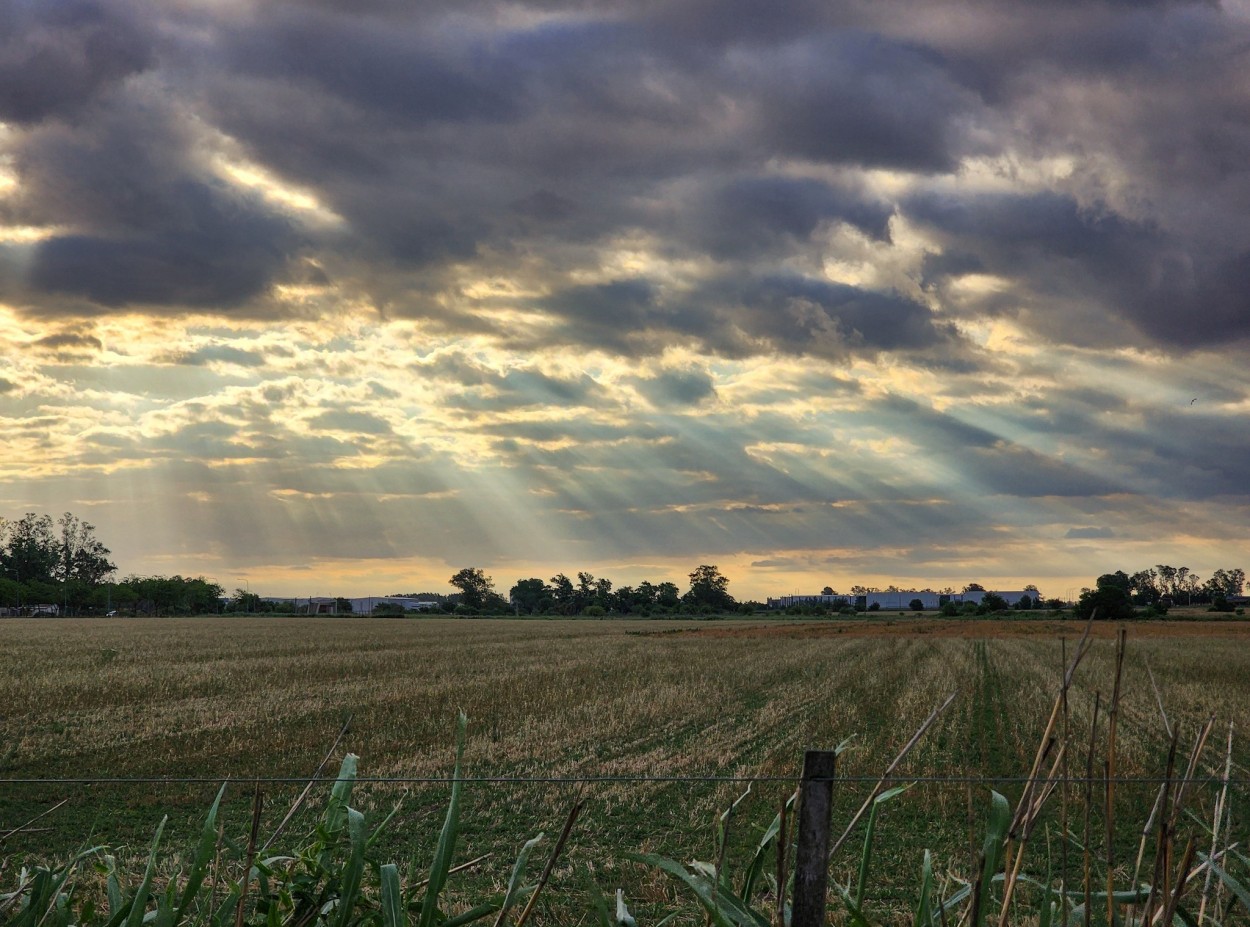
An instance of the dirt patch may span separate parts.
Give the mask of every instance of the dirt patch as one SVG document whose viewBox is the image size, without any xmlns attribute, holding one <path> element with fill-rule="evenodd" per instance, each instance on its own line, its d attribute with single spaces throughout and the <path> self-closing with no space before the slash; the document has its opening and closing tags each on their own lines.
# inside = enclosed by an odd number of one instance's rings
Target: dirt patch
<svg viewBox="0 0 1250 927">
<path fill-rule="evenodd" d="M 1085 626 L 1079 621 L 1043 620 L 1017 621 L 1010 620 L 912 619 L 826 621 L 789 624 L 758 624 L 747 626 L 726 626 L 669 630 L 663 633 L 686 634 L 709 638 L 758 638 L 803 639 L 838 637 L 866 637 L 877 638 L 925 636 L 939 638 L 976 639 L 1051 638 L 1062 636 L 1080 636 Z M 1112 640 L 1120 627 L 1127 627 L 1132 638 L 1220 638 L 1250 640 L 1250 622 L 1216 621 L 1139 621 L 1117 622 L 1104 621 L 1094 623 L 1091 637 Z"/>
</svg>

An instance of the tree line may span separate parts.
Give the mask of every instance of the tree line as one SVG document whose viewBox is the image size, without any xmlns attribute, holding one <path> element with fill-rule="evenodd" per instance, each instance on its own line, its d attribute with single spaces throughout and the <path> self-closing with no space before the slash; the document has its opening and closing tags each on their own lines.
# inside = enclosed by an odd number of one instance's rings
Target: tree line
<svg viewBox="0 0 1250 927">
<path fill-rule="evenodd" d="M 201 577 L 130 576 L 118 582 L 112 580 L 118 569 L 111 559 L 111 552 L 97 536 L 93 525 L 68 511 L 55 521 L 51 516 L 28 513 L 18 520 L 0 519 L 0 610 L 17 611 L 51 607 L 61 614 L 102 614 L 122 610 L 156 614 L 197 614 L 219 610 L 222 587 Z"/>
<path fill-rule="evenodd" d="M 729 581 L 716 566 L 704 564 L 688 574 L 689 586 L 683 593 L 675 583 L 642 581 L 635 586 L 617 586 L 609 579 L 596 577 L 589 572 L 578 571 L 575 580 L 561 572 L 547 580 L 535 577 L 518 580 L 511 588 L 506 599 L 495 590 L 494 581 L 479 568 L 465 567 L 449 578 L 449 584 L 459 590 L 456 607 L 465 611 L 528 614 L 577 615 L 634 614 L 645 616 L 656 614 L 698 614 L 721 613 L 741 608 L 753 611 L 757 603 L 738 603 L 728 590 Z"/>
<path fill-rule="evenodd" d="M 1079 617 L 1087 618 L 1096 613 L 1099 618 L 1118 619 L 1134 617 L 1137 608 L 1143 608 L 1146 615 L 1163 615 L 1174 605 L 1206 605 L 1211 612 L 1233 612 L 1236 607 L 1232 601 L 1243 594 L 1245 579 L 1244 569 L 1218 569 L 1205 581 L 1187 567 L 1175 567 L 1165 564 L 1132 573 L 1117 571 L 1099 576 L 1094 588 L 1082 590 L 1076 610 Z"/>
</svg>

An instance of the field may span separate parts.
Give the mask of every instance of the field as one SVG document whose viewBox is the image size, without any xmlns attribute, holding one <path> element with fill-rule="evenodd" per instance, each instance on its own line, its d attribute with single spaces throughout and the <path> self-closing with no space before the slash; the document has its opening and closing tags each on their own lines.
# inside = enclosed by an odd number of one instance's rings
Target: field
<svg viewBox="0 0 1250 927">
<path fill-rule="evenodd" d="M 1061 674 L 1061 637 L 1072 647 L 1081 629 L 1071 622 L 953 621 L 906 618 L 873 621 L 746 622 L 321 619 L 0 620 L 0 778 L 184 777 L 241 780 L 228 795 L 225 830 L 237 837 L 248 829 L 253 778 L 305 776 L 316 768 L 350 714 L 351 726 L 336 754 L 357 753 L 363 777 L 447 777 L 453 765 L 456 710 L 469 716 L 465 774 L 516 778 L 796 776 L 806 747 L 830 748 L 851 736 L 835 793 L 835 836 L 900 747 L 946 694 L 957 698 L 900 767 L 897 777 L 1012 777 L 1027 774 Z M 623 859 L 625 851 L 657 852 L 679 859 L 712 859 L 713 820 L 746 786 L 722 782 L 474 782 L 466 785 L 460 862 L 489 853 L 493 856 L 453 879 L 453 902 L 503 883 L 521 842 L 542 830 L 552 838 L 579 791 L 587 800 L 539 920 L 574 924 L 591 882 L 608 892 L 620 885 L 643 912 L 664 910 L 681 891 L 667 876 Z M 1145 666 L 1149 663 L 1186 754 L 1201 721 L 1217 716 L 1204 774 L 1221 770 L 1228 722 L 1250 731 L 1250 623 L 1156 622 L 1130 625 L 1119 728 L 1118 774 L 1157 777 L 1164 768 L 1167 742 Z M 69 854 L 93 839 L 141 853 L 161 815 L 168 812 L 174 841 L 190 842 L 218 784 L 0 784 L 0 835 L 65 798 L 68 804 L 0 845 L 8 860 Z M 874 911 L 888 921 L 911 905 L 924 848 L 931 848 L 939 871 L 967 878 L 976 864 L 990 784 L 922 781 L 882 809 L 875 856 Z M 377 854 L 425 867 L 446 806 L 445 784 L 375 783 L 358 787 L 359 804 L 375 816 L 404 801 Z M 1071 695 L 1071 775 L 1083 775 L 1095 692 L 1111 694 L 1115 627 L 1101 625 Z M 731 822 L 729 865 L 755 843 L 792 785 L 760 781 Z M 1149 783 L 1119 786 L 1117 860 L 1131 860 L 1157 787 Z M 268 783 L 262 833 L 272 830 L 301 786 Z M 833 860 L 834 876 L 847 883 L 859 858 L 858 836 Z M 1232 789 L 1234 837 L 1247 837 L 1246 787 Z M 1054 871 L 1061 863 L 1057 797 L 1045 816 Z M 1217 789 L 1206 784 L 1193 795 L 1191 809 L 1208 820 Z M 1233 776 L 1244 776 L 1250 745 L 1240 732 Z M 321 793 L 291 828 L 308 830 Z M 995 786 L 1014 801 L 1021 785 L 1006 780 Z"/>
</svg>

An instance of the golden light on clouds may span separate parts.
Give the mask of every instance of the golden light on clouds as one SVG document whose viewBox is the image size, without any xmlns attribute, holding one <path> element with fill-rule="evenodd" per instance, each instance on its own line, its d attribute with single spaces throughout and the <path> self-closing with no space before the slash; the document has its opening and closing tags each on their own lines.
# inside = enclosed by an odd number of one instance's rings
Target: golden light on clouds
<svg viewBox="0 0 1250 927">
<path fill-rule="evenodd" d="M 1241 7 L 1159 4 L 1054 11 L 1008 0 L 976 11 L 959 2 L 856 6 L 784 3 L 766 15 L 705 15 L 692 5 L 394 5 L 376 15 L 324 2 L 295 17 L 282 3 L 18 4 L 0 37 L 0 476 L 0 515 L 88 507 L 125 569 L 244 574 L 274 593 L 299 591 L 310 574 L 345 594 L 441 589 L 454 568 L 480 564 L 500 582 L 586 568 L 620 582 L 680 580 L 699 562 L 719 563 L 742 596 L 849 583 L 1086 582 L 1098 571 L 1193 555 L 1227 567 L 1250 516 L 1244 415 L 1250 410 L 1247 139 L 1229 127 L 1247 89 L 1239 50 L 1250 38 Z M 4 71 L 43 36 L 40 79 Z"/>
</svg>

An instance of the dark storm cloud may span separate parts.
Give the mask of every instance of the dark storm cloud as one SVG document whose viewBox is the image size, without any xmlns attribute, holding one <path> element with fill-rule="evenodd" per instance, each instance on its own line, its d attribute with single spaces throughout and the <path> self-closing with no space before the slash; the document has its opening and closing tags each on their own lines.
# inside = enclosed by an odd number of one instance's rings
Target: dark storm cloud
<svg viewBox="0 0 1250 927">
<path fill-rule="evenodd" d="M 74 332 L 63 332 L 57 334 L 45 336 L 34 342 L 35 346 L 41 349 L 62 353 L 89 352 L 95 352 L 103 349 L 103 343 L 93 335 Z"/>
<path fill-rule="evenodd" d="M 888 288 L 840 288 L 818 278 L 822 259 L 840 257 L 822 231 L 848 225 L 892 256 L 891 217 L 922 223 L 941 243 L 914 274 L 945 307 L 970 316 L 1014 311 L 1043 338 L 1112 342 L 1124 322 L 1136 343 L 1186 350 L 1245 338 L 1250 324 L 1250 180 L 1243 59 L 1246 23 L 1213 5 L 1065 3 L 1062 17 L 1027 2 L 830 4 L 796 0 L 762 9 L 745 2 L 495 4 L 254 4 L 224 13 L 205 7 L 75 2 L 9 4 L 0 18 L 0 112 L 16 124 L 8 145 L 21 194 L 1 208 L 5 222 L 58 227 L 25 266 L 28 311 L 68 313 L 92 305 L 278 312 L 267 296 L 298 254 L 317 250 L 330 282 L 358 290 L 389 316 L 434 317 L 449 332 L 484 332 L 520 349 L 535 341 L 495 323 L 489 312 L 460 312 L 456 277 L 532 273 L 553 297 L 530 305 L 562 320 L 557 342 L 636 356 L 680 343 L 734 357 L 785 350 L 842 359 L 857 351 L 930 352 L 952 337 L 920 304 Z M 270 205 L 213 176 L 204 163 L 203 140 L 219 130 L 259 165 L 311 192 L 346 222 L 341 236 L 300 233 Z M 679 288 L 650 279 L 579 285 L 620 239 L 645 238 L 660 257 L 717 265 Z M 978 155 L 1001 159 L 1004 178 L 1032 155 L 1073 160 L 1072 174 L 1026 193 L 969 194 L 962 159 Z M 978 299 L 954 297 L 951 281 L 972 272 L 1007 278 L 1011 292 Z M 901 171 L 891 185 L 873 187 L 865 171 Z M 925 360 L 937 372 L 952 357 L 937 352 Z"/>
<path fill-rule="evenodd" d="M 690 214 L 691 241 L 718 259 L 755 258 L 763 252 L 786 251 L 809 239 L 823 222 L 843 222 L 878 240 L 888 240 L 888 223 L 893 210 L 891 205 L 852 190 L 844 189 L 810 178 L 747 176 L 716 185 Z"/>
<path fill-rule="evenodd" d="M 800 275 L 740 279 L 732 277 L 711 281 L 703 288 L 689 293 L 667 293 L 650 281 L 638 278 L 571 288 L 553 294 L 538 305 L 567 321 L 560 333 L 572 343 L 591 343 L 629 354 L 658 353 L 675 340 L 695 340 L 704 350 L 733 358 L 772 352 L 810 354 L 841 360 L 853 353 L 873 354 L 885 350 L 918 350 L 957 340 L 949 324 L 938 321 L 928 308 L 900 294 L 875 291 Z"/>
<path fill-rule="evenodd" d="M 515 113 L 519 74 L 491 55 L 486 47 L 472 49 L 476 54 L 460 56 L 437 34 L 420 28 L 420 20 L 414 17 L 405 25 L 365 17 L 325 16 L 278 7 L 263 28 L 242 28 L 232 33 L 226 61 L 232 66 L 260 75 L 298 82 L 309 82 L 358 106 L 382 111 L 409 124 L 430 121 L 503 118 Z"/>
<path fill-rule="evenodd" d="M 660 406 L 694 406 L 716 395 L 714 381 L 705 371 L 694 369 L 678 371 L 666 371 L 654 377 L 635 380 L 638 389 L 653 403 Z"/>
<path fill-rule="evenodd" d="M 844 32 L 801 41 L 740 62 L 742 70 L 754 77 L 762 91 L 758 99 L 766 135 L 781 151 L 817 161 L 932 172 L 952 170 L 969 142 L 957 123 L 974 116 L 978 102 L 975 96 L 957 83 L 936 51 L 869 33 Z"/>
<path fill-rule="evenodd" d="M 1250 337 L 1250 251 L 1213 254 L 1150 223 L 1130 220 L 1104 208 L 1084 208 L 1071 196 L 1049 192 L 1028 195 L 992 194 L 972 197 L 917 195 L 904 204 L 907 215 L 949 236 L 957 255 L 951 260 L 936 258 L 926 263 L 926 276 L 931 282 L 942 276 L 984 271 L 1012 279 L 1017 288 L 1010 302 L 1016 305 L 1032 303 L 1043 318 L 1053 315 L 1045 334 L 1080 343 L 1099 338 L 1096 332 L 1071 326 L 1073 311 L 1063 306 L 1084 303 L 1117 317 L 1154 341 L 1188 348 Z"/>
<path fill-rule="evenodd" d="M 865 416 L 876 428 L 914 443 L 923 451 L 943 460 L 952 471 L 973 487 L 999 494 L 1024 498 L 1099 496 L 1128 491 L 1129 487 L 1099 472 L 1038 451 L 1000 435 L 993 430 L 926 407 L 910 399 L 890 397 L 873 405 Z"/>
<path fill-rule="evenodd" d="M 153 58 L 153 37 L 140 16 L 132 14 L 121 4 L 94 3 L 87 0 L 13 0 L 0 6 L 0 119 L 25 125 L 52 116 L 79 112 L 114 85 L 152 65 Z"/>
<path fill-rule="evenodd" d="M 236 306 L 266 290 L 298 241 L 290 224 L 267 209 L 257 198 L 231 187 L 208 172 L 192 120 L 162 99 L 135 98 L 97 107 L 70 126 L 52 125 L 35 128 L 17 137 L 13 159 L 22 183 L 13 218 L 68 229 L 37 246 L 28 271 L 28 282 L 35 292 L 80 296 L 105 307 L 139 304 L 223 308 Z"/>
<path fill-rule="evenodd" d="M 226 345 L 211 345 L 186 353 L 175 355 L 172 360 L 177 364 L 189 366 L 202 366 L 212 363 L 226 363 L 246 367 L 262 367 L 266 361 L 264 353 L 246 350 Z"/>
</svg>

